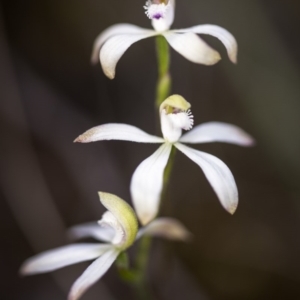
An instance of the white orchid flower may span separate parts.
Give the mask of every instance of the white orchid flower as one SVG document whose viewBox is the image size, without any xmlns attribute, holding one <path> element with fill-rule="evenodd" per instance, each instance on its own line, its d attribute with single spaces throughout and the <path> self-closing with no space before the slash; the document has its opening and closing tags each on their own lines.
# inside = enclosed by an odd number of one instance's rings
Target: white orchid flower
<svg viewBox="0 0 300 300">
<path fill-rule="evenodd" d="M 130 189 L 134 206 L 140 221 L 145 225 L 155 218 L 158 212 L 160 198 L 163 186 L 163 174 L 168 161 L 172 146 L 174 146 L 198 165 L 202 170 L 218 197 L 222 205 L 229 213 L 233 214 L 237 208 L 238 202 L 238 192 L 234 178 L 230 170 L 221 160 L 214 156 L 185 146 L 183 143 L 192 143 L 223 142 L 235 144 L 242 146 L 249 146 L 253 145 L 254 141 L 251 136 L 239 128 L 233 125 L 219 122 L 211 122 L 202 124 L 197 126 L 192 130 L 182 136 L 182 129 L 189 130 L 193 127 L 193 117 L 190 111 L 190 104 L 182 97 L 178 95 L 173 95 L 166 99 L 160 106 L 161 130 L 163 134 L 163 138 L 150 135 L 143 131 L 133 126 L 124 124 L 107 124 L 94 127 L 78 137 L 75 142 L 85 143 L 103 140 L 123 140 L 144 143 L 162 143 L 158 150 L 139 165 L 135 171 L 132 177 Z"/>
<path fill-rule="evenodd" d="M 170 30 L 172 24 L 174 19 L 175 0 L 149 0 L 144 7 L 146 10 L 146 15 L 151 19 L 154 30 L 142 28 L 131 24 L 122 23 L 111 26 L 102 32 L 95 40 L 91 59 L 94 64 L 100 60 L 105 75 L 111 79 L 115 78 L 115 69 L 119 60 L 125 52 L 133 43 L 146 38 L 160 35 L 164 37 L 173 49 L 189 60 L 195 63 L 207 65 L 212 65 L 216 63 L 220 60 L 220 56 L 218 52 L 213 49 L 196 34 L 201 34 L 212 35 L 221 41 L 227 49 L 228 56 L 233 63 L 237 63 L 237 43 L 233 35 L 223 28 L 219 26 L 206 24 L 194 26 L 186 29 Z"/>
<path fill-rule="evenodd" d="M 190 234 L 180 222 L 170 218 L 163 218 L 155 220 L 138 232 L 138 224 L 136 216 L 133 210 L 125 201 L 114 195 L 100 192 L 99 194 L 101 203 L 108 209 L 103 215 L 101 220 L 97 223 L 86 224 L 73 227 L 69 233 L 74 238 L 93 237 L 98 240 L 107 243 L 91 243 L 73 244 L 44 252 L 25 261 L 20 270 L 21 274 L 26 275 L 30 275 L 48 272 L 70 265 L 81 262 L 96 259 L 74 283 L 69 293 L 68 300 L 76 300 L 80 298 L 84 292 L 103 276 L 121 252 L 125 250 L 133 244 L 135 240 L 143 235 L 158 236 L 164 237 L 169 239 L 185 241 L 189 238 Z"/>
</svg>

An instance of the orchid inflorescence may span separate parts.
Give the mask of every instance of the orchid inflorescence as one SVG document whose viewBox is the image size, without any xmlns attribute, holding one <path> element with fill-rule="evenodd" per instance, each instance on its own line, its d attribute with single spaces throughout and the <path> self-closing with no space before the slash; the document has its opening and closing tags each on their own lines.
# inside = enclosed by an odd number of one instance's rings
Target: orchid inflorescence
<svg viewBox="0 0 300 300">
<path fill-rule="evenodd" d="M 243 130 L 234 125 L 220 122 L 210 122 L 195 126 L 190 104 L 180 95 L 169 95 L 158 107 L 161 127 L 162 137 L 151 135 L 136 127 L 128 124 L 111 123 L 93 127 L 76 138 L 74 142 L 83 143 L 107 140 L 118 140 L 142 143 L 155 143 L 161 145 L 152 155 L 141 162 L 132 175 L 130 186 L 131 197 L 135 211 L 123 200 L 115 195 L 102 192 L 99 193 L 101 203 L 107 210 L 99 221 L 72 227 L 68 232 L 69 236 L 73 239 L 92 237 L 102 243 L 78 243 L 47 251 L 25 261 L 21 268 L 21 273 L 27 275 L 48 272 L 76 263 L 89 260 L 95 260 L 74 283 L 69 294 L 69 300 L 77 300 L 92 285 L 103 276 L 117 258 L 138 240 L 144 236 L 156 236 L 174 240 L 185 241 L 189 239 L 191 234 L 177 219 L 158 217 L 164 182 L 165 169 L 170 159 L 171 150 L 174 147 L 184 154 L 199 166 L 215 192 L 222 205 L 229 213 L 234 214 L 238 204 L 238 191 L 233 175 L 224 162 L 212 155 L 189 147 L 184 144 L 190 144 L 214 142 L 222 142 L 244 146 L 250 146 L 254 144 L 253 138 Z M 151 19 L 154 30 L 145 29 L 129 24 L 118 24 L 110 27 L 101 33 L 95 41 L 92 56 L 93 63 L 99 61 L 106 76 L 113 80 L 115 76 L 116 64 L 127 49 L 134 43 L 142 39 L 153 36 L 162 36 L 169 43 L 172 48 L 194 63 L 209 65 L 215 64 L 220 58 L 219 53 L 206 44 L 197 34 L 209 34 L 221 40 L 227 49 L 228 55 L 232 62 L 237 63 L 237 44 L 235 38 L 224 28 L 214 25 L 201 25 L 179 30 L 170 30 L 174 18 L 175 0 L 148 0 L 144 7 L 146 15 Z M 138 220 L 142 225 L 139 230 Z M 188 132 L 183 134 L 183 130 Z"/>
<path fill-rule="evenodd" d="M 101 220 L 93 223 L 75 226 L 69 230 L 69 235 L 74 239 L 92 237 L 102 242 L 93 244 L 89 243 L 73 244 L 53 250 L 47 251 L 25 261 L 20 271 L 23 275 L 42 273 L 52 271 L 70 265 L 81 262 L 96 259 L 75 282 L 72 287 L 69 294 L 69 300 L 73 300 L 77 299 L 107 271 L 120 253 L 128 248 L 139 238 L 143 236 L 156 236 L 176 240 L 187 240 L 190 234 L 180 222 L 170 218 L 158 218 L 148 225 L 138 231 L 138 223 L 133 209 L 122 199 L 114 195 L 99 192 L 100 201 L 107 210 L 103 215 Z M 165 229 L 171 228 L 170 231 Z"/>
</svg>

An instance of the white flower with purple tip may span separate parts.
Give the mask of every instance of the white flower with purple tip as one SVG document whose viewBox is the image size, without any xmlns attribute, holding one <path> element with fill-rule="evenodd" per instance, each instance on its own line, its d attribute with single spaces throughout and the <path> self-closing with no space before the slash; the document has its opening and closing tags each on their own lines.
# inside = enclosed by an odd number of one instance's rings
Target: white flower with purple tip
<svg viewBox="0 0 300 300">
<path fill-rule="evenodd" d="M 146 11 L 146 15 L 151 19 L 154 30 L 142 28 L 131 24 L 124 23 L 111 26 L 102 32 L 95 41 L 92 56 L 92 62 L 96 63 L 100 60 L 105 75 L 111 79 L 115 78 L 115 69 L 119 60 L 128 48 L 134 43 L 145 38 L 161 35 L 166 39 L 173 49 L 192 62 L 207 65 L 212 65 L 216 63 L 220 60 L 220 56 L 218 52 L 213 49 L 196 34 L 202 34 L 211 35 L 217 38 L 223 43 L 227 50 L 228 56 L 233 63 L 237 63 L 237 53 L 238 49 L 236 41 L 232 34 L 225 29 L 219 26 L 207 24 L 194 26 L 186 29 L 170 30 L 172 24 L 174 19 L 175 4 L 175 0 L 149 0 L 144 7 Z"/>
<path fill-rule="evenodd" d="M 93 223 L 75 226 L 69 230 L 69 235 L 74 239 L 92 237 L 104 243 L 89 243 L 73 244 L 41 253 L 25 261 L 20 270 L 21 275 L 30 275 L 49 272 L 66 266 L 81 262 L 96 259 L 74 283 L 69 293 L 68 300 L 76 300 L 80 298 L 85 291 L 98 281 L 107 271 L 121 252 L 125 250 L 133 244 L 135 240 L 144 235 L 162 237 L 173 240 L 184 241 L 188 240 L 191 235 L 183 225 L 177 220 L 170 218 L 160 218 L 155 220 L 151 223 L 138 231 L 138 225 L 135 213 L 129 205 L 122 199 L 114 195 L 106 193 L 99 193 L 101 203 L 109 210 L 103 214 L 101 221 Z"/>
<path fill-rule="evenodd" d="M 160 198 L 163 186 L 163 174 L 168 161 L 172 146 L 174 146 L 197 164 L 199 165 L 218 197 L 222 205 L 229 213 L 233 214 L 237 208 L 238 202 L 238 192 L 234 178 L 230 170 L 221 160 L 214 156 L 191 148 L 184 145 L 183 143 L 192 143 L 223 142 L 235 144 L 242 146 L 251 146 L 254 142 L 251 136 L 239 128 L 233 125 L 219 122 L 215 122 L 205 123 L 197 126 L 187 133 L 182 136 L 182 130 L 188 130 L 192 128 L 194 122 L 190 109 L 190 104 L 182 97 L 178 95 L 173 95 L 168 98 L 161 104 L 160 109 L 161 130 L 164 138 L 150 135 L 136 127 L 125 124 L 106 124 L 95 127 L 87 131 L 78 137 L 75 142 L 85 143 L 103 140 L 123 140 L 144 143 L 160 143 L 162 144 L 157 151 L 141 163 L 137 168 L 132 176 L 130 189 L 134 206 L 138 216 L 142 224 L 146 224 L 153 220 L 158 213 Z"/>
</svg>

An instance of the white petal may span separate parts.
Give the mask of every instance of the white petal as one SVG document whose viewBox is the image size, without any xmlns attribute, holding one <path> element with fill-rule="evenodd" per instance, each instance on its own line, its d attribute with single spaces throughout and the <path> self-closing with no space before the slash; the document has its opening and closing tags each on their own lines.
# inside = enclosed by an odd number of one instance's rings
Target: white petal
<svg viewBox="0 0 300 300">
<path fill-rule="evenodd" d="M 90 129 L 78 137 L 74 142 L 88 143 L 91 142 L 103 140 L 117 140 L 137 142 L 144 143 L 163 143 L 164 139 L 149 134 L 134 126 L 125 124 L 104 124 Z"/>
<path fill-rule="evenodd" d="M 152 19 L 152 25 L 155 30 L 159 32 L 165 31 L 169 29 L 173 23 L 174 19 L 175 11 L 175 0 L 169 0 L 167 6 L 165 17 L 158 20 L 156 19 Z"/>
<path fill-rule="evenodd" d="M 29 259 L 21 266 L 20 273 L 24 275 L 28 275 L 40 273 L 49 272 L 66 266 L 80 262 L 94 259 L 98 257 L 111 248 L 111 245 L 103 244 L 74 244 L 51 250 L 47 251 L 39 254 Z"/>
<path fill-rule="evenodd" d="M 171 218 L 158 218 L 153 221 L 149 224 L 141 229 L 138 234 L 137 239 L 144 235 L 154 236 L 157 237 L 161 237 L 172 240 L 186 241 L 190 239 L 191 238 L 191 234 L 190 233 L 185 227 L 182 223 L 175 219 Z"/>
<path fill-rule="evenodd" d="M 206 177 L 216 193 L 222 205 L 229 213 L 233 214 L 237 208 L 238 202 L 238 193 L 236 184 L 233 175 L 229 169 L 221 160 L 214 156 L 188 147 L 182 144 L 178 143 L 175 146 L 197 164 L 203 171 Z"/>
<path fill-rule="evenodd" d="M 159 207 L 160 198 L 163 186 L 163 178 L 164 170 L 167 164 L 170 153 L 172 145 L 167 143 L 161 146 L 157 151 L 141 163 L 137 168 L 132 176 L 130 189 L 133 203 L 139 219 L 143 225 L 147 224 L 157 215 Z"/>
<path fill-rule="evenodd" d="M 129 34 L 116 35 L 107 40 L 103 46 L 100 51 L 100 61 L 104 72 L 107 77 L 111 79 L 115 78 L 115 70 L 117 63 L 122 56 L 129 47 L 134 43 L 140 40 L 153 36 L 157 35 L 156 31 L 149 30 L 145 30 L 143 33 Z"/>
<path fill-rule="evenodd" d="M 114 237 L 115 233 L 113 228 L 106 226 L 101 226 L 96 222 L 92 222 L 90 223 L 89 223 L 78 225 L 71 227 L 68 231 L 68 235 L 72 240 L 85 238 L 92 237 L 100 241 L 111 242 Z"/>
<path fill-rule="evenodd" d="M 99 60 L 100 49 L 107 40 L 113 36 L 123 34 L 130 34 L 143 33 L 148 31 L 148 30 L 131 24 L 121 23 L 122 24 L 117 24 L 109 27 L 100 34 L 96 39 L 94 43 L 93 50 L 91 58 L 92 63 L 97 63 Z"/>
<path fill-rule="evenodd" d="M 80 298 L 84 292 L 104 275 L 110 267 L 120 253 L 117 249 L 111 249 L 105 253 L 88 267 L 80 277 L 76 280 L 71 289 L 67 300 L 76 300 Z"/>
<path fill-rule="evenodd" d="M 200 38 L 195 34 L 190 32 L 186 33 L 167 32 L 162 34 L 167 40 L 174 50 L 175 50 L 187 59 L 195 63 L 207 65 L 212 65 L 216 63 L 220 60 L 220 56 L 218 52 L 213 49 L 209 46 Z"/>
<path fill-rule="evenodd" d="M 200 25 L 191 27 L 186 29 L 174 30 L 174 32 L 191 32 L 199 34 L 204 34 L 211 35 L 217 38 L 223 43 L 227 50 L 228 55 L 230 59 L 233 63 L 237 63 L 237 58 L 238 46 L 236 40 L 232 34 L 228 31 L 220 26 L 214 25 L 204 24 L 206 25 Z"/>
<path fill-rule="evenodd" d="M 190 143 L 194 144 L 195 143 L 220 142 L 223 142 L 235 144 L 242 146 L 252 146 L 254 143 L 254 139 L 247 133 L 240 128 L 234 125 L 226 123 L 218 122 L 210 122 L 199 125 L 195 127 L 189 132 L 185 134 L 180 138 L 180 142 Z"/>
</svg>

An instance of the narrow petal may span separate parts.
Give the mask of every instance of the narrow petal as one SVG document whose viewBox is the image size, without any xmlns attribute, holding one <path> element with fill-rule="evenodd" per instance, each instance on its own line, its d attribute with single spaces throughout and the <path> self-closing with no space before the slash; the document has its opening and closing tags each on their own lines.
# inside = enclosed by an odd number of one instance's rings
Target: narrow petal
<svg viewBox="0 0 300 300">
<path fill-rule="evenodd" d="M 111 242 L 114 237 L 115 232 L 114 231 L 111 227 L 105 226 L 107 227 L 101 226 L 97 223 L 99 222 L 91 222 L 85 224 L 77 225 L 72 227 L 68 230 L 68 234 L 69 238 L 73 240 L 92 237 L 100 241 Z"/>
<path fill-rule="evenodd" d="M 118 35 L 114 36 L 107 40 L 103 46 L 100 51 L 100 61 L 104 72 L 107 77 L 111 79 L 115 78 L 115 69 L 117 64 L 119 60 L 128 48 L 134 43 L 140 40 L 153 36 L 157 35 L 156 31 L 146 30 L 143 33 L 127 34 Z"/>
<path fill-rule="evenodd" d="M 240 128 L 234 125 L 226 123 L 218 122 L 210 122 L 195 126 L 192 130 L 185 134 L 180 138 L 180 142 L 196 144 L 195 143 L 220 142 L 236 144 L 242 146 L 252 146 L 254 143 L 254 139 L 247 133 Z"/>
<path fill-rule="evenodd" d="M 185 227 L 182 223 L 175 219 L 171 218 L 158 218 L 153 221 L 149 224 L 141 229 L 138 234 L 137 238 L 139 238 L 144 235 L 166 238 L 166 239 L 182 241 L 187 241 L 191 238 L 191 234 Z"/>
<path fill-rule="evenodd" d="M 153 219 L 154 219 L 158 212 L 160 198 L 163 186 L 163 178 L 164 170 L 167 164 L 171 149 L 173 145 L 166 143 L 161 146 L 156 152 L 142 162 L 137 168 L 132 176 L 130 189 L 133 203 L 139 219 L 143 225 L 147 224 Z"/>
<path fill-rule="evenodd" d="M 228 31 L 220 26 L 214 25 L 204 24 L 206 25 L 199 25 L 191 27 L 186 29 L 174 30 L 174 32 L 191 32 L 199 34 L 204 34 L 211 35 L 217 38 L 223 43 L 227 50 L 228 55 L 230 59 L 233 63 L 237 63 L 237 57 L 238 47 L 237 42 L 233 35 Z"/>
<path fill-rule="evenodd" d="M 67 300 L 77 300 L 83 295 L 86 290 L 99 280 L 107 271 L 120 253 L 117 249 L 111 249 L 105 253 L 88 267 L 80 277 L 76 280 L 71 289 Z"/>
<path fill-rule="evenodd" d="M 96 63 L 100 60 L 99 59 L 100 50 L 104 43 L 110 38 L 116 35 L 127 34 L 137 34 L 147 32 L 148 30 L 131 24 L 121 23 L 122 24 L 117 24 L 109 27 L 100 34 L 96 39 L 94 43 L 93 50 L 91 58 L 92 63 Z"/>
<path fill-rule="evenodd" d="M 221 160 L 214 156 L 188 147 L 182 144 L 178 143 L 174 145 L 182 152 L 186 155 L 200 167 L 203 171 L 206 177 L 213 188 L 219 199 L 222 205 L 229 213 L 233 214 L 237 208 L 238 202 L 238 193 L 236 184 L 233 175 L 229 169 Z"/>
<path fill-rule="evenodd" d="M 165 32 L 167 33 L 162 33 L 174 50 L 175 50 L 187 59 L 195 63 L 207 65 L 212 65 L 216 63 L 220 60 L 220 56 L 218 52 L 213 49 L 209 46 L 200 38 L 194 33 L 191 32 L 185 33 Z"/>
<path fill-rule="evenodd" d="M 39 254 L 25 261 L 21 267 L 20 273 L 24 275 L 29 275 L 48 272 L 67 266 L 73 264 L 80 262 L 94 259 L 98 257 L 111 248 L 111 245 L 103 244 L 74 244 L 51 250 L 47 251 Z"/>
<path fill-rule="evenodd" d="M 163 143 L 164 139 L 149 134 L 134 126 L 125 124 L 106 124 L 97 126 L 90 129 L 81 135 L 77 138 L 76 138 L 74 142 L 86 143 L 98 141 L 103 140 L 117 140 L 137 142 L 144 143 Z"/>
</svg>

